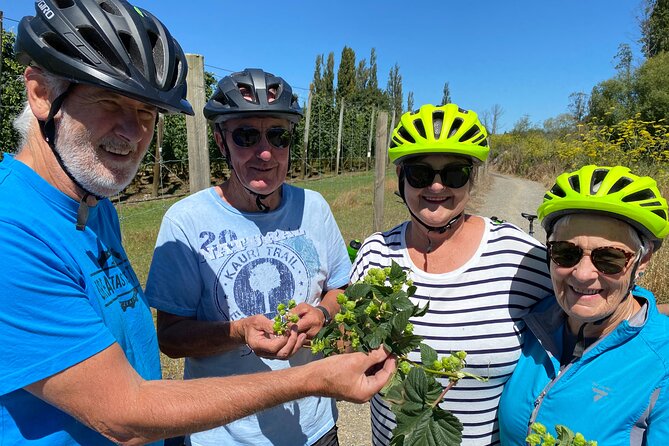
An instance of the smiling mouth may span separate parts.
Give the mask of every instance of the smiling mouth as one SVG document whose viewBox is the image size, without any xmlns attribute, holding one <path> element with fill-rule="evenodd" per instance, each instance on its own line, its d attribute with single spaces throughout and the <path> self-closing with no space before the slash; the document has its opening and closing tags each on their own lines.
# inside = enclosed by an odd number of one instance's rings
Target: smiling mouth
<svg viewBox="0 0 669 446">
<path fill-rule="evenodd" d="M 133 148 L 128 146 L 110 145 L 101 144 L 99 147 L 104 151 L 112 154 L 122 156 L 127 156 L 135 150 Z"/>
<path fill-rule="evenodd" d="M 575 293 L 583 295 L 594 295 L 599 294 L 604 290 L 600 289 L 578 289 L 570 286 L 570 287 Z"/>
<path fill-rule="evenodd" d="M 441 202 L 448 200 L 450 197 L 427 196 L 422 196 L 422 199 L 428 202 L 440 203 Z"/>
</svg>

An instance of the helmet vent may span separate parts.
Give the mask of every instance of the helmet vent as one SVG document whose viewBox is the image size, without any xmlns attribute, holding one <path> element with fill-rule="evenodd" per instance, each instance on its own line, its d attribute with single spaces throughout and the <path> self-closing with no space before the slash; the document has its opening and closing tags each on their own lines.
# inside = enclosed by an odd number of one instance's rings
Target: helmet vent
<svg viewBox="0 0 669 446">
<path fill-rule="evenodd" d="M 165 85 L 165 91 L 174 88 L 177 84 L 180 78 L 182 69 L 182 64 L 180 60 L 176 58 L 173 65 L 176 69 L 173 70 L 173 74 L 172 78 L 166 81 L 164 85 Z"/>
<path fill-rule="evenodd" d="M 124 64 L 119 61 L 116 55 L 111 52 L 109 47 L 101 37 L 98 32 L 91 28 L 87 27 L 78 28 L 82 38 L 87 42 L 89 46 L 93 48 L 103 60 L 117 69 L 123 72 L 125 72 Z"/>
<path fill-rule="evenodd" d="M 434 137 L 435 139 L 439 139 L 442 129 L 443 124 L 444 114 L 442 111 L 438 111 L 433 114 L 433 121 Z"/>
<path fill-rule="evenodd" d="M 119 33 L 119 37 L 125 48 L 131 60 L 132 65 L 136 68 L 147 77 L 146 72 L 139 47 L 136 42 L 134 38 L 130 35 L 125 33 Z"/>
<path fill-rule="evenodd" d="M 238 86 L 239 91 L 242 96 L 244 100 L 254 103 L 258 103 L 257 99 L 255 98 L 253 86 L 246 84 L 240 83 L 236 86 Z"/>
<path fill-rule="evenodd" d="M 108 2 L 104 1 L 99 4 L 99 7 L 104 11 L 115 16 L 119 16 L 121 15 L 119 9 L 114 5 Z M 71 0 L 67 0 L 65 1 L 69 1 Z"/>
<path fill-rule="evenodd" d="M 173 84 L 166 84 L 166 77 L 164 61 L 165 61 L 165 57 L 163 43 L 159 36 L 152 32 L 147 33 L 152 49 L 152 58 L 157 79 L 157 83 L 167 88 L 171 88 Z"/>
<path fill-rule="evenodd" d="M 479 128 L 477 126 L 473 126 L 463 135 L 459 138 L 459 142 L 467 141 L 468 140 L 472 138 L 480 132 Z"/>
<path fill-rule="evenodd" d="M 415 143 L 416 142 L 414 138 L 408 132 L 405 127 L 402 127 L 398 129 L 398 131 L 399 135 L 407 141 L 411 143 Z"/>
<path fill-rule="evenodd" d="M 657 209 L 659 210 L 653 210 L 652 212 L 657 215 L 661 217 L 662 219 L 666 221 L 669 220 L 669 218 L 666 211 L 661 209 Z"/>
<path fill-rule="evenodd" d="M 649 189 L 644 189 L 646 190 L 639 191 L 622 198 L 622 202 L 632 202 L 643 201 L 651 199 L 657 198 L 653 192 Z"/>
<path fill-rule="evenodd" d="M 64 54 L 72 58 L 81 59 L 81 54 L 72 50 L 70 45 L 60 36 L 54 33 L 46 33 L 42 35 L 43 41 L 50 47 L 59 53 Z M 84 62 L 91 63 L 88 60 Z"/>
<path fill-rule="evenodd" d="M 477 144 L 480 140 L 485 139 L 485 134 L 481 133 L 476 138 L 471 141 L 472 144 Z"/>
<path fill-rule="evenodd" d="M 621 177 L 610 189 L 609 193 L 615 193 L 621 190 L 633 182 L 633 180 L 627 177 Z"/>
<path fill-rule="evenodd" d="M 581 186 L 580 185 L 580 180 L 578 176 L 576 175 L 571 175 L 568 180 L 571 187 L 575 192 L 580 193 Z M 563 191 L 561 197 L 564 197 L 565 195 Z"/>
<path fill-rule="evenodd" d="M 422 138 L 426 138 L 426 133 L 422 120 L 418 119 L 415 119 L 413 123 L 415 128 L 419 134 Z"/>
<path fill-rule="evenodd" d="M 564 197 L 567 195 L 566 194 L 562 188 L 556 184 L 555 184 L 552 188 L 550 192 L 554 195 L 560 197 Z M 550 198 L 549 194 L 546 194 L 545 196 L 546 198 Z"/>
<path fill-rule="evenodd" d="M 459 129 L 464 121 L 460 118 L 454 118 L 453 122 L 449 131 L 448 136 L 449 138 L 453 136 Z"/>
<path fill-rule="evenodd" d="M 59 9 L 63 9 L 68 8 L 74 5 L 74 1 L 72 0 L 55 0 L 54 3 Z"/>
<path fill-rule="evenodd" d="M 394 138 L 393 138 L 390 143 L 389 148 L 392 148 L 397 147 L 397 144 Z"/>
<path fill-rule="evenodd" d="M 480 142 L 479 141 L 478 145 L 484 147 L 488 147 L 488 142 L 487 138 L 485 138 Z"/>
<path fill-rule="evenodd" d="M 460 113 L 467 114 L 469 113 L 469 111 L 458 107 L 458 110 Z"/>
<path fill-rule="evenodd" d="M 590 194 L 593 195 L 597 193 L 600 188 L 602 183 L 606 177 L 609 172 L 609 169 L 598 169 L 593 172 L 591 181 L 590 186 Z"/>
</svg>

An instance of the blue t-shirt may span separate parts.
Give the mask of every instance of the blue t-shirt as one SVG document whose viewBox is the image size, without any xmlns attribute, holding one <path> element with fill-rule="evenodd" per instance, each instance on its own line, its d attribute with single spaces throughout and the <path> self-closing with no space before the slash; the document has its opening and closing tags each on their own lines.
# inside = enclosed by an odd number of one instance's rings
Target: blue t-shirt
<svg viewBox="0 0 669 446">
<path fill-rule="evenodd" d="M 223 201 L 213 188 L 198 192 L 172 206 L 163 219 L 147 283 L 146 293 L 152 306 L 171 314 L 206 321 L 231 321 L 258 314 L 273 318 L 278 304 L 291 300 L 317 305 L 324 291 L 341 287 L 348 283 L 350 263 L 345 244 L 327 203 L 318 193 L 283 184 L 281 206 L 270 212 L 241 212 Z M 269 409 L 209 431 L 192 435 L 190 439 L 193 445 L 310 445 L 332 428 L 335 422 L 336 408 L 333 400 L 328 398 L 308 397 Z M 279 369 L 304 364 L 314 359 L 309 349 L 302 349 L 287 361 L 259 358 L 246 346 L 222 354 L 200 358 L 186 358 L 185 378 L 234 375 Z"/>
<path fill-rule="evenodd" d="M 122 247 L 119 222 L 113 205 L 106 199 L 91 209 L 86 230 L 78 231 L 75 227 L 78 203 L 52 186 L 27 166 L 6 153 L 0 167 L 0 307 L 0 445 L 101 445 L 113 444 L 72 417 L 25 391 L 24 387 L 60 372 L 98 353 L 116 342 L 121 346 L 129 362 L 144 379 L 160 379 L 160 369 L 157 342 L 151 313 L 136 276 Z"/>
</svg>

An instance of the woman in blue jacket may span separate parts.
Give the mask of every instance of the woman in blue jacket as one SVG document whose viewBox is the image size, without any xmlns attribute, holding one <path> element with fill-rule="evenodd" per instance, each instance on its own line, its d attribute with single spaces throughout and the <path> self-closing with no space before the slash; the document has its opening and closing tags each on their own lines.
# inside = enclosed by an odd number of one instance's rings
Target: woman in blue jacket
<svg viewBox="0 0 669 446">
<path fill-rule="evenodd" d="M 499 417 L 502 445 L 524 445 L 530 425 L 535 422 L 543 423 L 551 431 L 559 423 L 602 445 L 665 445 L 669 438 L 669 318 L 659 313 L 652 293 L 634 285 L 669 232 L 667 202 L 661 195 L 653 178 L 635 176 L 625 167 L 600 167 L 591 165 L 574 172 L 561 174 L 537 212 L 547 233 L 548 259 L 555 297 L 543 300 L 525 319 L 529 329 L 520 360 L 502 395 Z"/>
</svg>

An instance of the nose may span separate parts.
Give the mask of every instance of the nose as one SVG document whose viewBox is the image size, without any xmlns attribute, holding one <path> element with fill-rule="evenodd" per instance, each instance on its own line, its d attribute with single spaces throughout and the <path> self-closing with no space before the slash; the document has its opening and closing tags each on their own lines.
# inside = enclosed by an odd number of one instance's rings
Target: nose
<svg viewBox="0 0 669 446">
<path fill-rule="evenodd" d="M 269 161 L 272 157 L 272 148 L 267 139 L 264 133 L 255 148 L 256 157 L 264 161 Z"/>
<path fill-rule="evenodd" d="M 441 177 L 439 173 L 437 173 L 434 177 L 430 186 L 429 187 L 430 190 L 435 191 L 440 191 L 446 188 L 445 187 L 444 185 L 443 185 Z"/>
<path fill-rule="evenodd" d="M 573 267 L 572 275 L 577 279 L 581 281 L 586 281 L 598 278 L 599 273 L 597 269 L 594 265 L 589 255 L 583 255 L 578 264 Z"/>
<path fill-rule="evenodd" d="M 115 131 L 118 137 L 129 143 L 137 143 L 143 139 L 148 131 L 151 131 L 152 129 L 145 120 L 140 119 L 138 111 L 132 108 L 128 108 L 118 113 L 118 119 Z"/>
</svg>

